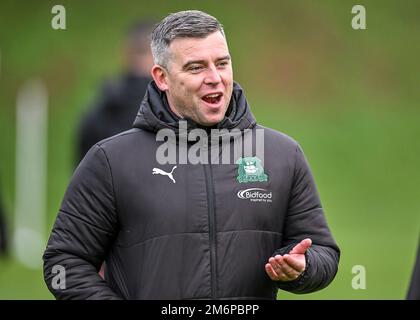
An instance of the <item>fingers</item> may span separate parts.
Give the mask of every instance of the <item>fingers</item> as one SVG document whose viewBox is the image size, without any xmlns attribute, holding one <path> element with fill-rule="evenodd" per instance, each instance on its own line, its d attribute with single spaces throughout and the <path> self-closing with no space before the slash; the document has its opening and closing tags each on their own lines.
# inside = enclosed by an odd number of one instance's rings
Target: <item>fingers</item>
<svg viewBox="0 0 420 320">
<path fill-rule="evenodd" d="M 268 263 L 265 266 L 266 272 L 272 280 L 277 281 L 290 281 L 295 279 L 299 276 L 300 272 L 296 270 L 287 263 L 281 255 L 279 255 L 270 258 Z"/>
<path fill-rule="evenodd" d="M 300 272 L 289 265 L 285 259 L 285 257 L 277 256 L 276 255 L 275 259 L 277 263 L 280 267 L 281 273 L 283 273 L 288 279 L 286 280 L 291 280 L 295 279 L 299 276 Z"/>
<path fill-rule="evenodd" d="M 307 238 L 303 240 L 292 249 L 289 253 L 290 254 L 304 254 L 307 250 L 312 244 L 312 240 L 308 238 Z"/>
<path fill-rule="evenodd" d="M 284 254 L 284 260 L 289 266 L 295 270 L 300 273 L 304 271 L 306 266 L 306 263 L 304 258 L 303 261 L 295 258 L 291 256 L 286 254 L 285 256 Z"/>
<path fill-rule="evenodd" d="M 269 260 L 269 263 L 277 276 L 276 279 L 277 280 L 279 280 L 285 277 L 284 273 L 281 271 L 280 267 L 277 262 L 275 258 L 271 257 Z"/>
<path fill-rule="evenodd" d="M 268 262 L 265 266 L 266 272 L 271 279 L 275 281 L 290 281 L 298 278 L 302 273 L 305 269 L 306 266 L 305 255 L 304 255 L 308 248 L 312 245 L 312 241 L 309 237 L 303 240 L 292 249 L 289 254 L 283 256 L 279 255 L 269 258 Z"/>
<path fill-rule="evenodd" d="M 277 281 L 279 277 L 275 271 L 274 270 L 270 263 L 267 263 L 265 266 L 266 272 L 270 278 L 271 280 L 276 281 Z"/>
</svg>

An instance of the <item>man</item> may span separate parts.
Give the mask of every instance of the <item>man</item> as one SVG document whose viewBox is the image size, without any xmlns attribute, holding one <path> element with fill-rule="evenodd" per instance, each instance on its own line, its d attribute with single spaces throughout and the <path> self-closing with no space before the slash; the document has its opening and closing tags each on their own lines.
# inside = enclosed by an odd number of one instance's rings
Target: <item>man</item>
<svg viewBox="0 0 420 320">
<path fill-rule="evenodd" d="M 307 293 L 322 289 L 332 281 L 337 271 L 339 250 L 329 231 L 314 182 L 301 148 L 295 141 L 283 134 L 257 125 L 240 86 L 233 82 L 232 63 L 222 26 L 214 17 L 199 11 L 182 11 L 168 16 L 153 30 L 151 46 L 155 64 L 151 72 L 154 81 L 149 86 L 132 129 L 98 143 L 90 150 L 77 169 L 66 193 L 44 255 L 44 273 L 47 286 L 58 299 L 275 299 L 278 288 L 296 293 Z M 209 133 L 213 128 L 235 133 L 234 138 L 208 148 L 209 161 L 197 163 L 191 161 L 161 164 L 160 144 L 157 137 L 162 132 L 173 132 L 176 139 L 165 141 L 168 155 L 174 145 L 181 160 L 184 132 Z M 251 156 L 235 158 L 233 163 L 214 164 L 213 156 L 217 158 L 239 137 L 264 134 L 264 143 L 257 139 L 253 141 Z M 56 275 L 50 271 L 58 264 L 66 269 L 66 289 L 59 289 L 51 283 Z M 105 281 L 98 276 L 97 270 L 106 259 Z M 188 157 L 195 155 L 196 145 L 188 141 Z M 264 161 L 255 154 L 262 143 L 264 147 Z M 208 140 L 203 139 L 201 146 L 208 146 Z"/>
<path fill-rule="evenodd" d="M 129 29 L 124 44 L 124 54 L 126 66 L 126 70 L 123 75 L 111 82 L 107 82 L 104 87 L 93 107 L 83 118 L 79 127 L 78 135 L 76 159 L 78 164 L 90 148 L 96 143 L 104 139 L 126 130 L 130 129 L 148 85 L 150 81 L 150 70 L 153 65 L 153 59 L 150 50 L 150 41 L 148 37 L 153 29 L 154 23 L 148 21 L 144 21 L 133 24 Z"/>
</svg>

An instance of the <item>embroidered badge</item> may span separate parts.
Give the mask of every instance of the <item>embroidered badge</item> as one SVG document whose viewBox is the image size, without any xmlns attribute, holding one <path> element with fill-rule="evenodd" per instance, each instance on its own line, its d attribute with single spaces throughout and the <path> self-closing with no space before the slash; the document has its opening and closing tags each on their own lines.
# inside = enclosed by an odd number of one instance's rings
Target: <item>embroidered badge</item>
<svg viewBox="0 0 420 320">
<path fill-rule="evenodd" d="M 244 157 L 246 158 L 241 158 L 235 163 L 239 165 L 238 168 L 238 173 L 237 180 L 239 183 L 254 182 L 263 182 L 268 181 L 268 175 L 264 173 L 264 170 L 261 164 L 261 160 L 256 157 Z"/>
</svg>

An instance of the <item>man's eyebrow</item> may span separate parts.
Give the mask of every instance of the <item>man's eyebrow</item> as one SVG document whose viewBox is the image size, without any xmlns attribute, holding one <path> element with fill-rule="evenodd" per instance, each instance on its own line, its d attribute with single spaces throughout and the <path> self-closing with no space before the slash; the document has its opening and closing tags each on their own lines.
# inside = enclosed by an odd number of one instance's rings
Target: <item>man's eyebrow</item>
<svg viewBox="0 0 420 320">
<path fill-rule="evenodd" d="M 230 60 L 231 59 L 230 55 L 225 55 L 227 56 L 224 56 L 220 58 L 219 57 L 216 61 L 226 60 Z"/>
<path fill-rule="evenodd" d="M 195 64 L 204 64 L 207 62 L 204 60 L 189 60 L 191 61 L 187 61 L 183 66 L 182 69 L 187 69 L 190 65 Z M 226 55 L 226 56 L 221 57 L 216 60 L 217 61 L 225 60 L 229 60 L 231 59 L 230 55 Z"/>
</svg>

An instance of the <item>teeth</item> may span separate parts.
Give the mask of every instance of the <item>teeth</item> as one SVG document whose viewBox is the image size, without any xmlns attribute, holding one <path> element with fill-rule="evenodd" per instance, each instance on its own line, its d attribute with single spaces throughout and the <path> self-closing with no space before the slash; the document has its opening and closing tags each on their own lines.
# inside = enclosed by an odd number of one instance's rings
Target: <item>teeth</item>
<svg viewBox="0 0 420 320">
<path fill-rule="evenodd" d="M 211 95 L 207 95 L 206 97 L 211 98 L 215 98 L 219 96 L 221 94 L 209 94 Z"/>
</svg>

